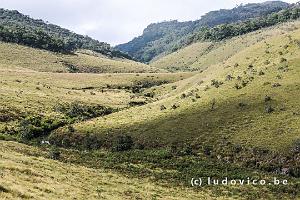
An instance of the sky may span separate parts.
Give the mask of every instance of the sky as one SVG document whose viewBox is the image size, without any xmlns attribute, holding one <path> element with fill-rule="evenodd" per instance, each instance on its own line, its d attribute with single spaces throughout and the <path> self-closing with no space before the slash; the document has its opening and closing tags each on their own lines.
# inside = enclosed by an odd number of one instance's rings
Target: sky
<svg viewBox="0 0 300 200">
<path fill-rule="evenodd" d="M 267 0 L 188 0 L 0 0 L 0 7 L 13 10 L 17 10 L 24 14 L 37 19 L 42 19 L 50 23 L 56 24 L 80 34 L 88 35 L 100 41 L 106 42 L 113 45 L 125 43 L 142 34 L 143 30 L 151 23 L 159 22 L 167 20 L 172 20 L 187 21 L 200 19 L 201 16 L 210 11 L 225 8 L 232 8 L 243 3 L 250 3 L 263 2 Z M 285 0 L 285 2 L 294 3 L 299 0 Z"/>
</svg>

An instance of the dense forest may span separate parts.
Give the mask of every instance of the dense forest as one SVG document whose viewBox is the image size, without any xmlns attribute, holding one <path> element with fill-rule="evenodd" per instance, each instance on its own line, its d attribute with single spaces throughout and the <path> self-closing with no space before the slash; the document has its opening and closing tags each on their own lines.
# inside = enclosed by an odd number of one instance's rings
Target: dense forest
<svg viewBox="0 0 300 200">
<path fill-rule="evenodd" d="M 77 49 L 85 49 L 92 50 L 96 52 L 101 53 L 107 56 L 113 57 L 117 57 L 132 58 L 126 54 L 114 49 L 108 44 L 91 38 L 87 36 L 80 35 L 63 28 L 59 26 L 47 23 L 41 20 L 33 19 L 16 11 L 0 9 L 0 41 L 8 42 L 12 42 L 33 47 L 38 48 L 44 49 L 56 52 L 70 53 Z"/>
<path fill-rule="evenodd" d="M 223 9 L 210 12 L 201 17 L 201 19 L 196 21 L 183 22 L 173 21 L 163 22 L 149 25 L 144 31 L 142 35 L 125 44 L 119 45 L 116 48 L 124 52 L 126 52 L 131 56 L 140 61 L 144 62 L 148 62 L 157 56 L 163 53 L 169 53 L 175 51 L 179 48 L 188 44 L 194 40 L 198 32 L 202 32 L 204 27 L 207 29 L 223 24 L 234 23 L 244 21 L 253 18 L 261 17 L 287 8 L 291 6 L 290 4 L 279 1 L 269 1 L 262 3 L 253 3 L 244 5 L 240 5 L 232 9 Z"/>
</svg>

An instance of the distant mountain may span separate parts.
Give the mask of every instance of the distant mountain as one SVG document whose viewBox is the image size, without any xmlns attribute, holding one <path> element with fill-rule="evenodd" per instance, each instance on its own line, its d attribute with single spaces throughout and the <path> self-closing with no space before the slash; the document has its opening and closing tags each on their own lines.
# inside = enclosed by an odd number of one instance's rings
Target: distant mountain
<svg viewBox="0 0 300 200">
<path fill-rule="evenodd" d="M 125 52 L 136 59 L 143 62 L 148 62 L 157 56 L 163 53 L 170 53 L 182 46 L 188 41 L 187 37 L 205 27 L 213 27 L 221 24 L 241 21 L 266 15 L 275 12 L 277 12 L 290 6 L 290 4 L 279 1 L 268 1 L 263 3 L 253 3 L 244 5 L 240 5 L 232 9 L 223 9 L 216 11 L 212 11 L 202 16 L 200 20 L 184 22 L 172 21 L 150 24 L 144 31 L 142 35 L 125 44 L 118 45 L 116 48 L 121 51 Z"/>
<path fill-rule="evenodd" d="M 25 45 L 30 46 L 36 48 L 44 49 L 57 52 L 71 52 L 77 49 L 85 49 L 92 50 L 110 57 L 119 57 L 130 58 L 130 56 L 112 48 L 109 44 L 90 38 L 90 37 L 77 34 L 69 30 L 56 25 L 47 23 L 42 20 L 37 19 L 33 19 L 28 16 L 21 13 L 15 10 L 0 9 L 0 41 L 11 42 Z"/>
</svg>

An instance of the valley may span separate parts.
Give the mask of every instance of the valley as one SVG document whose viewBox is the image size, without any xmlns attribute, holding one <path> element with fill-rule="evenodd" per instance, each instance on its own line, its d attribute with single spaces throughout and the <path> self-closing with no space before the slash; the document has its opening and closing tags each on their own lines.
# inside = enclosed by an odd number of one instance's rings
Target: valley
<svg viewBox="0 0 300 200">
<path fill-rule="evenodd" d="M 300 173 L 300 32 L 300 19 L 287 19 L 272 26 L 262 27 L 257 30 L 215 41 L 195 41 L 171 52 L 165 51 L 143 63 L 128 52 L 123 52 L 83 36 L 71 34 L 67 30 L 40 23 L 9 11 L 3 11 L 3 16 L 17 16 L 16 24 L 23 23 L 29 27 L 41 27 L 50 38 L 66 34 L 71 38 L 77 38 L 79 47 L 69 52 L 53 51 L 46 48 L 50 46 L 29 46 L 25 43 L 0 41 L 0 170 L 0 199 L 188 199 L 300 199 Z M 288 185 L 238 185 L 214 186 L 205 184 L 200 187 L 193 187 L 190 180 L 210 177 L 217 179 L 261 179 L 272 180 L 276 178 L 287 181 Z M 267 12 L 274 13 L 283 13 L 282 9 L 290 9 L 299 13 L 298 3 L 287 8 L 285 3 L 273 3 L 284 6 Z M 253 11 L 246 19 L 263 15 Z M 187 36 L 178 34 L 179 39 Z M 237 22 L 228 20 L 228 24 Z M 252 5 L 248 5 L 239 9 L 247 8 Z M 69 41 L 64 45 L 74 44 Z"/>
</svg>

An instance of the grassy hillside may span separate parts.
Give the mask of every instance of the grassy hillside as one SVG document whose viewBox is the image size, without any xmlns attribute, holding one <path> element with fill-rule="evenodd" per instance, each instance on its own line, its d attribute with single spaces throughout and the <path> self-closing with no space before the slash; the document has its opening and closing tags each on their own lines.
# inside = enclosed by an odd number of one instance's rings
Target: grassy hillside
<svg viewBox="0 0 300 200">
<path fill-rule="evenodd" d="M 82 49 L 72 54 L 55 53 L 14 44 L 0 43 L 0 173 L 4 178 L 0 180 L 0 199 L 45 199 L 72 198 L 105 199 L 295 199 L 300 199 L 300 104 L 300 21 L 293 21 L 222 41 L 196 43 L 151 63 L 151 66 L 124 59 L 112 59 L 96 52 Z M 288 181 L 288 185 L 278 185 L 210 186 L 206 184 L 201 187 L 191 188 L 191 178 L 203 178 L 212 177 L 218 179 L 263 179 L 270 181 L 275 178 Z M 7 142 L 13 140 L 18 142 Z"/>
<path fill-rule="evenodd" d="M 92 199 L 184 199 L 206 199 L 210 200 L 241 199 L 294 199 L 295 196 L 288 194 L 289 188 L 283 187 L 279 191 L 272 187 L 234 186 L 229 187 L 223 186 L 213 187 L 189 188 L 184 185 L 176 183 L 177 173 L 177 169 L 167 169 L 170 158 L 164 158 L 165 152 L 161 151 L 145 152 L 132 152 L 115 155 L 111 153 L 103 151 L 91 152 L 83 152 L 72 150 L 65 150 L 61 149 L 59 160 L 50 159 L 53 151 L 46 146 L 37 148 L 14 142 L 0 141 L 0 154 L 1 158 L 0 167 L 3 179 L 0 180 L 0 199 L 74 199 L 74 197 L 81 199 L 85 198 Z M 217 161 L 212 162 L 208 160 L 197 161 L 186 157 L 179 157 L 185 161 L 190 160 L 189 166 L 193 167 L 188 170 L 198 170 L 199 175 L 204 172 L 214 176 L 215 173 L 230 173 L 232 178 L 240 176 L 240 173 L 247 173 L 255 177 L 262 176 L 267 180 L 271 180 L 271 175 L 246 172 L 242 172 L 238 167 L 224 167 Z M 127 164 L 133 161 L 131 157 L 135 156 L 146 165 L 136 164 Z M 174 165 L 178 159 L 178 156 L 171 159 Z M 180 181 L 185 181 L 185 174 L 181 174 Z M 209 167 L 212 169 L 207 171 L 204 167 Z M 162 165 L 163 160 L 168 161 Z M 291 182 L 296 180 L 288 179 Z M 217 167 L 221 167 L 218 169 L 213 169 Z"/>
<path fill-rule="evenodd" d="M 245 114 L 250 119 L 271 120 L 282 119 L 288 113 L 297 113 L 296 98 L 299 80 L 298 75 L 299 70 L 298 61 L 299 49 L 298 45 L 299 31 L 299 22 L 294 23 L 289 23 L 271 30 L 267 29 L 260 33 L 256 33 L 257 37 L 261 36 L 261 39 L 253 38 L 253 33 L 243 37 L 245 42 L 253 43 L 252 45 L 248 45 L 227 59 L 223 58 L 221 63 L 212 65 L 202 72 L 186 80 L 161 88 L 163 94 L 172 91 L 172 85 L 193 84 L 189 89 L 185 91 L 186 95 L 191 97 L 182 98 L 180 93 L 168 99 L 164 99 L 160 102 L 114 114 L 104 119 L 100 118 L 87 123 L 78 125 L 78 132 L 83 133 L 86 129 L 90 131 L 97 130 L 98 133 L 105 132 L 105 124 L 109 124 L 110 133 L 114 131 L 114 123 L 117 131 L 122 123 L 122 131 L 129 127 L 128 133 L 138 132 L 141 136 L 141 132 L 150 138 L 155 139 L 153 135 L 154 132 L 160 137 L 168 138 L 168 134 L 175 135 L 174 131 L 177 132 L 179 137 L 190 137 L 186 135 L 179 134 L 182 130 L 174 128 L 175 123 L 170 122 L 170 118 L 181 124 L 184 121 L 195 122 L 195 130 L 205 130 L 197 121 L 182 117 L 180 119 L 174 116 L 185 115 L 191 111 L 193 111 L 189 116 L 197 118 L 194 114 L 199 112 L 199 117 L 204 113 L 208 113 L 213 116 L 210 119 L 214 121 L 216 116 L 227 121 L 229 116 L 240 118 L 240 114 L 228 113 L 232 108 L 232 112 L 239 112 L 234 107 L 238 106 L 239 102 L 247 101 L 250 106 Z M 274 98 L 274 107 L 280 106 L 275 114 L 267 115 L 261 119 L 259 116 L 265 116 L 264 111 L 264 98 L 267 94 Z M 140 130 L 135 126 L 139 123 L 142 127 L 156 121 L 160 124 L 145 128 L 149 133 Z M 220 108 L 213 112 L 209 112 L 210 104 L 213 99 L 216 99 L 216 107 Z M 175 110 L 169 109 L 171 105 L 177 103 L 182 106 Z M 224 83 L 217 88 L 212 84 L 212 80 Z M 167 110 L 161 112 L 159 106 L 166 103 Z M 163 126 L 168 124 L 173 127 L 170 131 L 164 130 Z M 235 40 L 225 41 L 228 45 L 231 43 L 235 46 Z M 293 139 L 298 138 L 297 131 L 295 130 Z M 256 116 L 250 116 L 252 108 Z M 281 107 L 285 107 L 285 111 L 281 112 L 279 111 Z M 201 97 L 199 100 L 195 98 L 196 93 Z M 224 49 L 225 53 L 229 52 L 223 46 L 219 49 Z M 166 117 L 166 124 L 160 122 Z M 239 119 L 234 123 L 239 123 L 244 119 Z M 291 115 L 290 118 L 297 118 L 297 115 Z M 258 137 L 255 144 L 261 143 Z M 183 131 L 191 134 L 195 131 Z M 259 133 L 267 134 L 268 130 Z M 194 97 L 197 102 L 191 102 Z M 277 145 L 279 149 L 285 146 Z M 136 125 L 130 129 L 132 123 Z M 175 140 L 175 137 L 170 137 L 169 139 Z M 259 126 L 250 126 L 253 127 L 264 128 Z M 294 106 L 296 110 L 289 110 L 293 108 Z M 141 113 L 137 116 L 135 112 Z M 271 128 L 270 133 L 275 130 Z M 258 107 L 262 110 L 259 113 Z M 292 120 L 289 120 L 294 123 L 298 123 Z M 246 38 L 251 38 L 250 42 Z M 228 78 L 228 74 L 233 78 Z M 150 111 L 153 115 L 148 115 Z M 208 121 L 208 116 L 204 115 Z M 188 126 L 188 128 L 193 128 L 193 126 Z M 240 38 L 235 39 L 239 42 Z M 159 88 L 155 89 L 158 93 Z M 163 142 L 168 140 L 159 140 Z M 145 113 L 144 118 L 142 113 Z M 291 96 L 287 95 L 289 92 Z"/>
<path fill-rule="evenodd" d="M 264 29 L 251 33 L 233 38 L 228 40 L 217 42 L 199 42 L 191 45 L 159 59 L 152 62 L 150 65 L 162 69 L 166 69 L 170 71 L 202 71 L 212 65 L 224 62 L 237 53 L 244 50 L 252 45 L 264 40 L 269 37 L 275 36 L 281 34 L 286 34 L 299 26 L 299 22 L 295 22 L 293 23 L 286 23 L 286 24 Z"/>
<path fill-rule="evenodd" d="M 260 33 L 261 39 L 241 50 L 225 61 L 208 67 L 202 72 L 188 79 L 161 87 L 149 89 L 155 93 L 161 100 L 145 106 L 133 108 L 119 112 L 110 115 L 74 125 L 74 133 L 70 134 L 67 129 L 63 128 L 52 133 L 51 138 L 58 145 L 63 139 L 72 138 L 75 144 L 80 145 L 79 141 L 75 140 L 74 134 L 83 139 L 86 134 L 92 134 L 98 137 L 102 141 L 102 145 L 110 148 L 114 144 L 114 140 L 117 136 L 125 134 L 131 136 L 135 145 L 147 148 L 167 147 L 185 148 L 191 145 L 196 152 L 206 154 L 211 157 L 228 162 L 239 163 L 248 167 L 277 173 L 287 167 L 291 176 L 299 177 L 299 126 L 299 106 L 298 102 L 299 94 L 299 41 L 300 37 L 299 22 L 286 24 L 271 31 L 266 29 Z M 175 95 L 167 95 L 171 91 Z M 251 34 L 242 38 L 247 39 Z M 231 39 L 228 43 L 235 41 Z"/>
<path fill-rule="evenodd" d="M 12 69 L 20 69 L 25 70 L 22 68 L 29 69 L 35 71 L 45 72 L 68 73 L 66 72 L 75 73 L 85 72 L 88 73 L 135 73 L 158 72 L 163 72 L 163 70 L 159 70 L 150 67 L 144 64 L 125 59 L 113 59 L 106 57 L 101 54 L 94 53 L 90 51 L 82 50 L 79 51 L 74 54 L 65 54 L 55 53 L 48 51 L 36 49 L 33 48 L 15 44 L 0 42 L 0 62 L 1 68 Z"/>
<path fill-rule="evenodd" d="M 118 62 L 122 64 L 120 68 L 127 67 L 126 64 L 131 65 L 130 61 L 115 61 L 100 57 L 84 54 L 75 56 L 55 54 L 22 46 L 8 44 L 4 44 L 0 49 L 4 52 L 11 46 L 10 53 L 1 54 L 0 75 L 0 102 L 0 132 L 1 138 L 17 138 L 30 139 L 37 136 L 46 136 L 51 131 L 61 126 L 103 115 L 118 111 L 118 110 L 150 103 L 157 100 L 145 95 L 141 95 L 140 92 L 150 87 L 174 82 L 192 76 L 192 73 L 179 73 L 175 74 L 167 73 L 116 73 L 112 74 L 78 73 L 53 73 L 61 67 L 66 67 L 57 62 L 51 62 L 51 59 L 56 60 L 58 58 L 73 61 L 81 59 L 78 63 L 89 64 L 100 63 L 97 68 L 103 69 L 101 66 L 106 60 L 111 63 Z M 88 66 L 85 70 L 91 70 Z"/>
<path fill-rule="evenodd" d="M 131 178 L 119 173 L 114 172 L 110 170 L 99 169 L 95 169 L 73 164 L 60 162 L 45 158 L 47 153 L 39 149 L 17 143 L 0 141 L 0 153 L 1 159 L 0 166 L 2 178 L 0 181 L 0 199 L 45 199 L 49 200 L 56 199 L 80 199 L 168 199 L 231 199 L 226 197 L 213 198 L 211 193 L 203 191 L 199 192 L 184 188 L 171 188 L 164 184 L 157 184 L 146 178 Z"/>
</svg>

